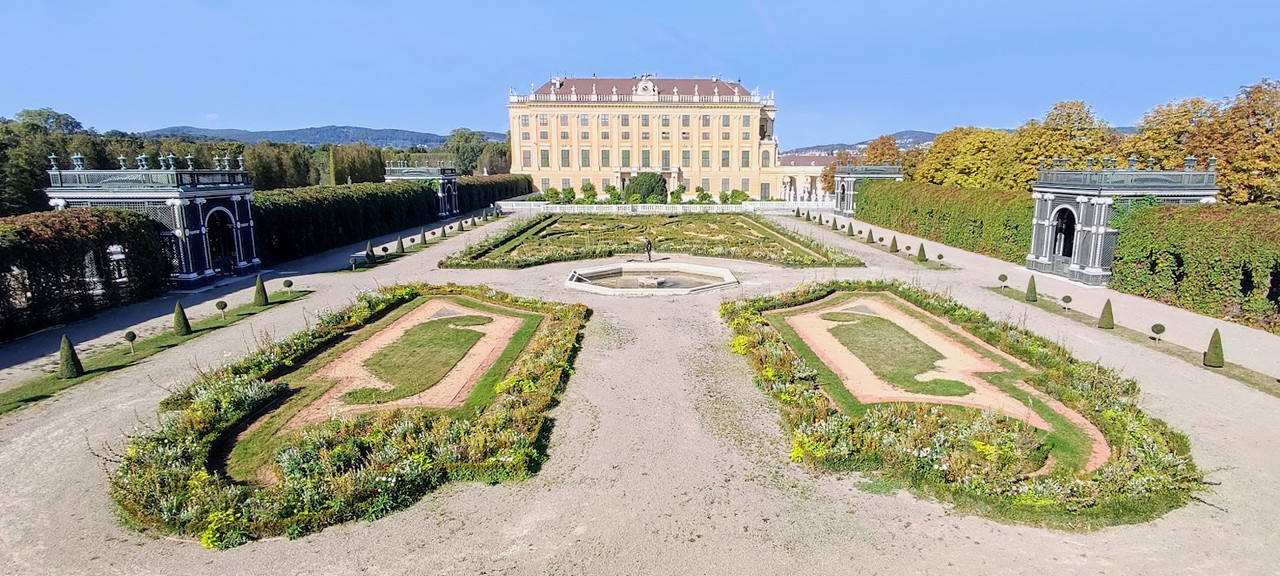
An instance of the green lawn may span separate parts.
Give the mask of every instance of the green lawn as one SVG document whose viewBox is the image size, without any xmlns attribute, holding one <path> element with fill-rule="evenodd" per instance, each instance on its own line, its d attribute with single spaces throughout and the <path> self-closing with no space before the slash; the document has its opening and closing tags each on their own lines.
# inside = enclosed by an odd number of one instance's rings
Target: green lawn
<svg viewBox="0 0 1280 576">
<path fill-rule="evenodd" d="M 132 354 L 128 344 L 124 342 L 101 352 L 80 357 L 86 373 L 82 377 L 71 379 L 60 379 L 55 373 L 31 378 L 14 387 L 0 393 L 0 415 L 49 397 L 62 390 L 129 366 L 148 357 L 268 309 L 303 297 L 310 292 L 293 290 L 283 290 L 270 294 L 271 303 L 264 308 L 248 304 L 226 310 L 224 314 L 215 314 L 192 323 L 192 335 L 178 336 L 169 331 L 164 332 L 150 338 L 136 341 Z"/>
<path fill-rule="evenodd" d="M 363 388 L 350 391 L 341 398 L 351 404 L 371 404 L 391 402 L 414 395 L 430 388 L 444 378 L 484 335 L 479 332 L 460 327 L 482 325 L 492 322 L 490 317 L 469 315 L 436 319 L 413 327 L 394 342 L 376 353 L 363 364 L 382 380 L 395 386 L 390 390 Z"/>
<path fill-rule="evenodd" d="M 405 304 L 322 352 L 282 378 L 289 386 L 290 391 L 285 400 L 271 407 L 269 412 L 257 418 L 257 425 L 233 446 L 226 462 L 226 472 L 237 481 L 253 482 L 259 469 L 273 461 L 277 449 L 288 441 L 289 434 L 281 430 L 298 412 L 318 399 L 334 385 L 335 381 L 311 378 L 317 371 L 419 306 L 433 298 L 445 298 L 461 307 L 522 318 L 523 322 L 495 363 L 476 385 L 461 406 L 439 412 L 458 418 L 472 417 L 489 405 L 496 396 L 495 388 L 507 375 L 515 361 L 527 346 L 542 323 L 543 315 L 491 305 L 463 297 L 443 296 L 426 296 Z M 405 371 L 417 368 L 424 371 L 435 364 L 435 357 L 405 345 Z M 411 329 L 391 346 L 400 345 L 415 330 Z M 457 323 L 458 317 L 438 320 Z M 451 369 L 458 359 L 447 363 Z M 466 330 L 452 330 L 456 332 L 475 332 Z M 383 366 L 391 369 L 391 363 Z"/>
<path fill-rule="evenodd" d="M 448 268 L 518 268 L 553 262 L 607 257 L 623 254 L 644 254 L 645 238 L 652 240 L 654 252 L 752 260 L 789 266 L 809 267 L 822 266 L 861 266 L 861 262 L 851 256 L 789 232 L 771 223 L 750 216 L 734 214 L 624 215 L 541 215 L 527 225 L 514 227 L 498 238 L 472 246 L 443 260 L 440 266 Z"/>
<path fill-rule="evenodd" d="M 981 373 L 977 375 L 1028 406 L 1055 429 L 1042 438 L 1057 461 L 1055 470 L 1079 471 L 1088 460 L 1090 441 L 1084 433 L 1047 405 L 1013 385 L 1018 381 L 1035 377 L 1034 373 L 1029 372 L 999 355 L 991 353 L 976 342 L 976 338 L 965 333 L 957 333 L 927 313 L 908 306 L 903 306 L 896 300 L 877 293 L 859 293 L 845 292 L 819 303 L 812 303 L 798 307 L 766 312 L 765 317 L 780 334 L 793 351 L 818 372 L 818 384 L 833 401 L 839 410 L 853 417 L 860 417 L 869 405 L 860 403 L 839 378 L 804 342 L 784 319 L 789 316 L 810 310 L 817 306 L 828 307 L 842 303 L 856 296 L 876 296 L 954 339 L 1000 365 L 1005 372 Z M 852 351 L 875 371 L 874 361 L 893 368 L 898 361 L 906 364 L 917 363 L 914 369 L 919 369 L 924 363 L 888 349 L 881 360 L 868 359 L 868 349 L 850 347 Z M 895 325 L 919 345 L 929 349 L 926 354 L 941 355 Z M 859 340 L 874 339 L 880 332 L 872 334 L 852 336 Z M 940 405 L 941 409 L 962 411 L 971 409 L 956 406 Z M 845 312 L 832 312 L 835 318 L 845 318 Z M 910 373 L 911 380 L 920 372 Z M 870 349 L 884 349 L 874 344 Z M 929 360 L 927 371 L 935 360 Z M 885 377 L 890 384 L 899 385 Z M 851 314 L 860 318 L 865 315 Z"/>
<path fill-rule="evenodd" d="M 1203 365 L 1202 350 L 1194 350 L 1163 340 L 1157 341 L 1154 336 L 1116 324 L 1114 329 L 1107 330 L 1099 329 L 1129 341 L 1235 380 L 1257 390 L 1280 398 L 1280 379 L 1233 363 L 1227 362 L 1223 368 L 1210 368 Z M 1098 318 L 1064 307 L 1058 299 L 1039 293 L 1037 302 L 1025 302 L 1025 290 L 1008 288 L 988 287 L 989 291 L 1096 328 L 1098 322 Z M 1207 348 L 1209 336 L 1205 334 L 1205 344 Z"/>
<path fill-rule="evenodd" d="M 907 392 L 945 396 L 962 396 L 973 392 L 973 388 L 961 382 L 942 379 L 919 381 L 916 376 L 934 370 L 936 362 L 944 359 L 943 355 L 891 321 L 879 317 L 855 314 L 853 320 L 835 326 L 831 330 L 832 335 L 861 360 L 879 377 L 886 382 Z"/>
</svg>

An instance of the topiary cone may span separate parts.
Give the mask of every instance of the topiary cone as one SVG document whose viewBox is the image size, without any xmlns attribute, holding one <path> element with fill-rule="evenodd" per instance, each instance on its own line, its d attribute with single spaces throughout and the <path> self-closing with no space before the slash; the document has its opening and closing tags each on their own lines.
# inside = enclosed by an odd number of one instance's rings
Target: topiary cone
<svg viewBox="0 0 1280 576">
<path fill-rule="evenodd" d="M 854 229 L 852 225 L 852 223 L 850 223 L 847 228 L 847 232 L 848 236 L 856 236 L 855 230 Z"/>
<path fill-rule="evenodd" d="M 403 239 L 398 237 L 395 247 L 395 253 L 400 254 L 405 254 L 405 249 Z"/>
<path fill-rule="evenodd" d="M 376 262 L 376 255 L 373 249 L 371 241 L 366 243 L 365 258 L 366 263 L 372 264 Z"/>
<path fill-rule="evenodd" d="M 424 227 L 420 231 L 420 245 L 425 246 L 427 242 L 427 235 Z"/>
<path fill-rule="evenodd" d="M 867 232 L 866 243 L 871 244 L 875 244 L 875 237 L 873 229 L 868 229 Z"/>
<path fill-rule="evenodd" d="M 1203 364 L 1208 367 L 1220 368 L 1224 367 L 1225 363 L 1222 343 L 1219 330 L 1215 329 L 1211 337 L 1208 349 L 1204 354 L 1203 359 Z"/>
<path fill-rule="evenodd" d="M 896 240 L 896 236 L 893 236 L 888 250 L 892 253 L 896 253 L 900 251 Z"/>
<path fill-rule="evenodd" d="M 255 283 L 255 288 L 253 300 L 253 306 L 269 306 L 270 300 L 263 281 L 260 275 L 257 275 Z"/>
<path fill-rule="evenodd" d="M 84 368 L 72 344 L 67 335 L 62 334 L 59 355 L 59 367 L 58 376 L 62 379 L 70 379 L 79 377 L 84 374 Z"/>
<path fill-rule="evenodd" d="M 916 258 L 918 262 L 927 262 L 928 259 L 925 247 L 922 243 L 919 247 Z"/>
<path fill-rule="evenodd" d="M 1025 301 L 1030 302 L 1038 302 L 1038 295 L 1033 275 L 1029 280 L 1026 291 L 1025 297 Z"/>
<path fill-rule="evenodd" d="M 1100 317 L 1097 326 L 1102 329 L 1114 329 L 1114 321 L 1111 301 L 1108 299 L 1105 303 Z"/>
<path fill-rule="evenodd" d="M 192 334 L 192 329 L 184 309 L 179 301 L 175 305 L 173 317 L 173 325 L 174 333 L 179 336 L 184 336 Z"/>
<path fill-rule="evenodd" d="M 838 230 L 836 218 L 835 220 L 834 216 L 831 221 L 831 229 L 834 230 Z"/>
</svg>

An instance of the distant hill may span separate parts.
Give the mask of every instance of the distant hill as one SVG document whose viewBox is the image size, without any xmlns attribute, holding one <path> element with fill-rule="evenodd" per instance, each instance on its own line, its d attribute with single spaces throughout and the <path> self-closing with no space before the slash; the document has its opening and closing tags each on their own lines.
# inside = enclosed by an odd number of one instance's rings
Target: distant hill
<svg viewBox="0 0 1280 576">
<path fill-rule="evenodd" d="M 185 137 L 201 140 L 222 140 L 255 143 L 266 141 L 317 146 L 324 144 L 352 144 L 360 142 L 379 147 L 406 148 L 413 146 L 436 147 L 441 145 L 447 140 L 447 135 L 392 129 L 376 129 L 348 126 L 324 126 L 289 130 L 253 131 L 234 129 L 211 129 L 186 126 L 176 126 L 139 133 L 145 137 Z M 506 135 L 502 133 L 481 131 L 490 141 L 506 141 Z"/>
<path fill-rule="evenodd" d="M 930 145 L 939 134 L 930 132 L 913 130 L 907 130 L 891 134 L 897 141 L 900 148 L 909 149 Z M 866 147 L 872 140 L 865 140 L 854 144 L 847 144 L 841 143 L 818 145 L 799 148 L 782 152 L 786 154 L 833 154 L 838 151 L 849 150 L 858 150 Z M 1137 127 L 1130 126 L 1112 127 L 1116 132 L 1126 136 L 1134 134 L 1138 131 Z M 1002 129 L 1008 132 L 1013 132 L 1013 129 Z"/>
</svg>

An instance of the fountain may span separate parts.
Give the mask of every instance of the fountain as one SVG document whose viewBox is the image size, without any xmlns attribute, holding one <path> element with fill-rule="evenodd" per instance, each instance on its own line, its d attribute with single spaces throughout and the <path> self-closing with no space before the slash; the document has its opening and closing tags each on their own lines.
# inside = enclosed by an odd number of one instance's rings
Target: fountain
<svg viewBox="0 0 1280 576">
<path fill-rule="evenodd" d="M 623 295 L 674 295 L 689 294 L 719 288 L 738 283 L 736 278 L 728 269 L 690 264 L 669 262 L 653 263 L 634 263 L 628 262 L 573 270 L 565 283 L 566 287 L 600 294 Z"/>
</svg>

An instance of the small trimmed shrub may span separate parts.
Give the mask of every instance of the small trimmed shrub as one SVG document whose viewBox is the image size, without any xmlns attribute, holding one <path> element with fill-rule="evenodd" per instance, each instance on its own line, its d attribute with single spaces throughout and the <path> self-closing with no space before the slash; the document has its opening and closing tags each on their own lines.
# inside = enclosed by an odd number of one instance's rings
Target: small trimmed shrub
<svg viewBox="0 0 1280 576">
<path fill-rule="evenodd" d="M 1108 299 L 1105 303 L 1097 325 L 1101 329 L 1113 329 L 1115 328 L 1111 301 Z"/>
<path fill-rule="evenodd" d="M 123 336 L 123 339 L 129 344 L 130 350 L 131 355 L 136 352 L 134 343 L 137 338 L 137 334 L 132 331 L 126 331 Z"/>
<path fill-rule="evenodd" d="M 366 242 L 365 256 L 364 256 L 366 264 L 372 264 L 376 263 L 376 254 L 374 251 L 371 241 Z"/>
<path fill-rule="evenodd" d="M 286 289 L 291 289 L 294 285 L 293 281 L 289 279 L 287 279 L 282 282 L 282 286 Z"/>
<path fill-rule="evenodd" d="M 928 260 L 927 252 L 925 247 L 922 243 L 917 251 L 916 258 L 917 262 L 927 262 Z"/>
<path fill-rule="evenodd" d="M 402 237 L 397 237 L 395 248 L 395 254 L 405 254 L 405 248 Z"/>
<path fill-rule="evenodd" d="M 1155 339 L 1158 344 L 1161 339 L 1161 335 L 1166 331 L 1166 327 L 1162 324 L 1157 323 L 1152 325 L 1151 332 L 1155 335 Z"/>
<path fill-rule="evenodd" d="M 425 228 L 421 228 L 423 229 L 420 229 L 420 237 L 419 241 L 425 246 L 427 242 L 427 236 Z"/>
<path fill-rule="evenodd" d="M 1029 278 L 1029 279 L 1025 295 L 1025 301 L 1030 302 L 1038 302 L 1038 294 L 1033 276 Z"/>
<path fill-rule="evenodd" d="M 1212 335 L 1208 348 L 1203 357 L 1203 364 L 1208 367 L 1219 368 L 1224 367 L 1225 363 L 1223 348 L 1219 329 L 1215 329 Z"/>
<path fill-rule="evenodd" d="M 837 226 L 837 222 L 835 218 L 832 218 L 830 225 L 832 230 L 837 230 L 838 228 Z"/>
<path fill-rule="evenodd" d="M 1073 300 L 1070 295 L 1064 295 L 1061 299 L 1062 304 L 1064 309 L 1069 309 L 1069 305 Z"/>
<path fill-rule="evenodd" d="M 221 300 L 215 302 L 215 308 L 221 313 L 221 318 L 225 320 L 225 311 L 228 306 L 228 302 Z"/>
<path fill-rule="evenodd" d="M 255 287 L 253 301 L 253 305 L 260 307 L 269 305 L 270 301 L 263 281 L 261 275 L 257 275 L 255 282 Z"/>
<path fill-rule="evenodd" d="M 59 369 L 58 374 L 60 379 L 70 379 L 79 377 L 84 375 L 84 368 L 70 340 L 66 334 L 62 334 L 59 356 Z"/>
<path fill-rule="evenodd" d="M 173 316 L 173 330 L 176 335 L 181 336 L 191 335 L 192 329 L 189 320 L 181 303 L 176 302 Z"/>
<path fill-rule="evenodd" d="M 889 248 L 889 252 L 896 253 L 900 252 L 900 250 L 897 243 L 896 236 L 894 236 L 891 241 Z"/>
<path fill-rule="evenodd" d="M 381 252 L 385 255 L 389 253 L 390 249 L 389 247 L 384 246 L 382 247 L 381 248 Z"/>
<path fill-rule="evenodd" d="M 797 218 L 798 218 L 801 216 L 799 208 L 797 207 L 795 210 L 794 216 Z"/>
<path fill-rule="evenodd" d="M 1001 274 L 998 276 L 998 280 L 1001 284 L 1000 288 L 1003 289 L 1007 288 L 1006 284 L 1008 280 L 1008 276 L 1005 274 Z"/>
<path fill-rule="evenodd" d="M 356 258 L 353 257 L 349 259 L 349 263 L 353 272 L 356 270 L 358 262 Z"/>
</svg>

